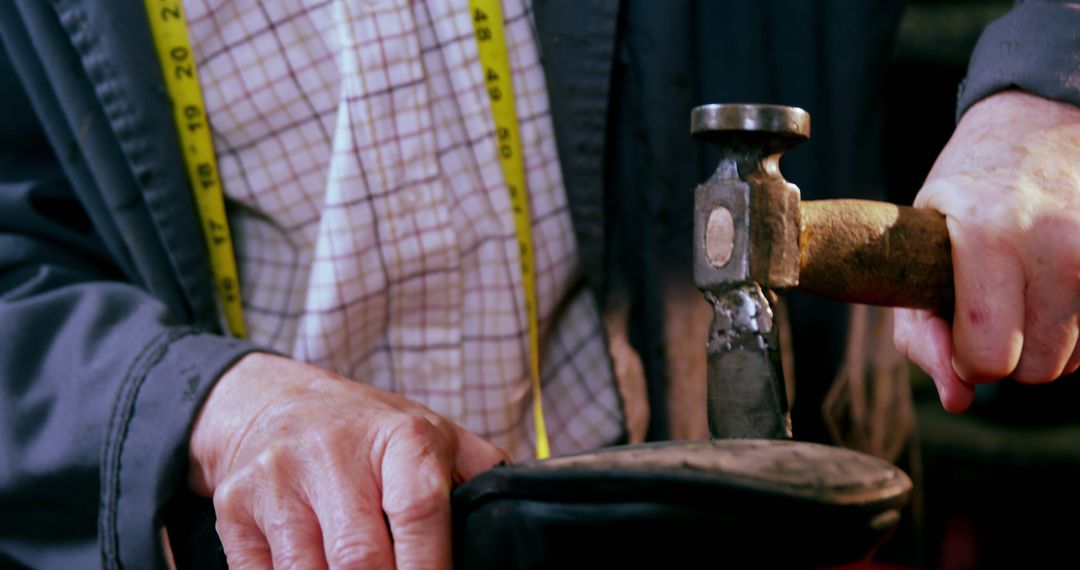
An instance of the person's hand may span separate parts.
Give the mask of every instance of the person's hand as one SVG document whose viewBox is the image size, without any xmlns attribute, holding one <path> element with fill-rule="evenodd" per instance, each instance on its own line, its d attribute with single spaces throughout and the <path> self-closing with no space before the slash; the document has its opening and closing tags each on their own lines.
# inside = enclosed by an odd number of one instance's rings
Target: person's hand
<svg viewBox="0 0 1080 570">
<path fill-rule="evenodd" d="M 502 451 L 424 407 L 399 396 L 359 384 L 320 369 L 281 357 L 253 352 L 234 365 L 213 388 L 197 419 L 190 442 L 191 467 L 188 484 L 196 493 L 213 497 L 218 532 L 231 568 L 450 568 L 451 562 L 449 497 L 452 486 L 508 458 Z"/>
<path fill-rule="evenodd" d="M 974 384 L 994 381 L 1008 376 L 1023 383 L 1043 383 L 1076 370 L 1080 362 L 1077 346 L 1080 309 L 1080 108 L 1011 90 L 984 99 L 966 112 L 917 196 L 915 206 L 932 208 L 945 214 L 952 244 L 956 302 L 952 323 L 925 311 L 897 310 L 894 338 L 898 349 L 934 378 L 943 406 L 952 413 L 965 410 L 974 399 Z"/>
</svg>

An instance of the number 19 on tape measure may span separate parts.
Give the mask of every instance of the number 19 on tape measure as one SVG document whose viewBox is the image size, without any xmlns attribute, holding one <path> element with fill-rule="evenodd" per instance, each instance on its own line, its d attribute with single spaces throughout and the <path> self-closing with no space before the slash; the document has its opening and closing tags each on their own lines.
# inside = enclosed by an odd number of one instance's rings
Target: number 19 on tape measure
<svg viewBox="0 0 1080 570">
<path fill-rule="evenodd" d="M 155 46 L 167 91 L 172 101 L 175 123 L 184 160 L 191 184 L 204 234 L 219 300 L 222 304 L 226 325 L 233 336 L 243 338 L 245 334 L 237 270 L 230 231 L 224 205 L 224 197 L 196 67 L 180 0 L 145 0 L 145 5 Z"/>
</svg>

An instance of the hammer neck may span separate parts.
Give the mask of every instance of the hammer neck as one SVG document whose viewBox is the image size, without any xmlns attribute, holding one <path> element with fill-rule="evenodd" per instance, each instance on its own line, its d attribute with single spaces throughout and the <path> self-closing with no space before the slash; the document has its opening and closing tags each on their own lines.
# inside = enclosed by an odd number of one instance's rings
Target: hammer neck
<svg viewBox="0 0 1080 570">
<path fill-rule="evenodd" d="M 744 180 L 745 181 L 770 179 L 785 182 L 779 168 L 779 161 L 782 153 L 764 153 L 759 149 L 745 148 L 726 148 L 722 149 L 718 167 L 712 178 L 717 181 L 727 180 L 732 181 Z"/>
</svg>

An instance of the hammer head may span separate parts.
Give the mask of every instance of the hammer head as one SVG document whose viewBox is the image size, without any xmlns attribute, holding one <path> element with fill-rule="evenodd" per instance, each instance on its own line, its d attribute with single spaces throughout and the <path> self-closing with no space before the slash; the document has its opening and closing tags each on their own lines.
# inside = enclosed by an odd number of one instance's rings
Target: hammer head
<svg viewBox="0 0 1080 570">
<path fill-rule="evenodd" d="M 709 430 L 713 438 L 791 438 L 791 427 L 782 369 L 780 365 L 778 335 L 773 319 L 770 289 L 784 289 L 798 285 L 800 216 L 798 188 L 783 179 L 778 167 L 781 153 L 809 138 L 809 115 L 801 109 L 770 105 L 727 104 L 697 107 L 692 111 L 692 134 L 715 145 L 720 151 L 720 163 L 714 175 L 695 190 L 694 235 L 694 279 L 713 307 L 714 315 L 707 346 Z"/>
<path fill-rule="evenodd" d="M 809 113 L 799 108 L 774 105 L 746 104 L 701 105 L 692 111 L 691 130 L 693 135 L 716 146 L 720 152 L 720 163 L 714 175 L 705 183 L 697 187 L 695 197 L 694 275 L 696 284 L 704 290 L 729 287 L 741 283 L 752 282 L 769 289 L 785 289 L 797 286 L 799 273 L 798 242 L 800 226 L 799 189 L 784 179 L 779 170 L 779 160 L 782 153 L 808 139 L 810 132 Z"/>
</svg>

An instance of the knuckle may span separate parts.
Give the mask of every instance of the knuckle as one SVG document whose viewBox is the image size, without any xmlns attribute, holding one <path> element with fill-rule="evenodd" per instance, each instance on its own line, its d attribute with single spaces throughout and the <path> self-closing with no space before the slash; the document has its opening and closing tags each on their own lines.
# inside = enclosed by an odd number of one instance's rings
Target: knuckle
<svg viewBox="0 0 1080 570">
<path fill-rule="evenodd" d="M 436 415 L 426 420 L 439 434 L 449 434 L 454 432 L 455 424 L 451 421 L 440 415 Z"/>
<path fill-rule="evenodd" d="M 243 497 L 247 495 L 246 488 L 239 479 L 233 478 L 225 481 L 216 487 L 213 497 L 213 503 L 216 514 L 219 521 L 235 519 L 242 511 Z"/>
<path fill-rule="evenodd" d="M 403 418 L 392 427 L 387 435 L 386 449 L 381 462 L 384 469 L 407 469 L 409 473 L 408 479 L 415 492 L 424 493 L 438 492 L 448 478 L 452 460 L 452 447 L 446 436 L 442 433 L 425 418 L 417 416 L 408 416 Z"/>
<path fill-rule="evenodd" d="M 418 415 L 408 415 L 401 419 L 396 430 L 402 435 L 408 437 L 413 437 L 419 439 L 431 439 L 437 435 L 438 429 L 428 419 Z"/>
<path fill-rule="evenodd" d="M 329 567 L 333 569 L 388 568 L 390 564 L 389 553 L 381 551 L 361 534 L 351 533 L 335 537 L 327 547 L 326 556 Z"/>
<path fill-rule="evenodd" d="M 449 441 L 446 434 L 437 429 L 428 419 L 412 417 L 398 425 L 392 438 L 396 456 L 413 464 L 414 478 L 419 481 L 435 480 L 440 473 L 449 468 L 454 447 Z M 424 487 L 432 487 L 435 485 L 424 485 Z"/>
<path fill-rule="evenodd" d="M 311 553 L 291 543 L 287 543 L 280 545 L 273 553 L 273 564 L 275 568 L 299 569 L 306 568 L 314 568 L 316 563 Z"/>
<path fill-rule="evenodd" d="M 1023 358 L 1010 377 L 1018 382 L 1026 384 L 1042 384 L 1050 382 L 1056 379 L 1060 374 L 1060 369 L 1051 363 L 1043 361 L 1035 362 Z"/>
<path fill-rule="evenodd" d="M 398 504 L 385 506 L 388 516 L 392 517 L 395 526 L 409 527 L 418 526 L 443 516 L 448 507 L 448 497 L 446 493 L 441 493 L 432 486 L 425 490 L 417 489 Z"/>
<path fill-rule="evenodd" d="M 292 541 L 299 534 L 295 531 L 302 530 L 298 523 L 303 520 L 296 517 L 296 504 L 285 501 L 277 502 L 265 499 L 263 504 L 259 508 L 260 514 L 258 518 L 260 528 L 269 536 L 278 537 L 281 543 L 287 547 L 283 554 L 290 552 Z"/>
<path fill-rule="evenodd" d="M 959 366 L 956 372 L 964 381 L 976 383 L 995 381 L 1009 376 L 1015 368 L 1015 361 L 1010 354 L 1006 351 L 990 347 L 974 347 L 961 351 L 957 350 L 956 361 Z"/>
<path fill-rule="evenodd" d="M 1061 375 L 1068 361 L 1075 343 L 1076 333 L 1061 321 L 1051 323 L 1042 323 L 1033 331 L 1025 336 L 1023 351 L 1011 376 L 1016 381 L 1029 384 L 1039 384 L 1053 381 Z"/>
<path fill-rule="evenodd" d="M 401 451 L 407 449 L 416 457 L 424 457 L 432 455 L 444 455 L 449 446 L 446 435 L 427 419 L 421 416 L 413 415 L 408 415 L 401 418 L 392 426 L 388 435 L 388 442 L 391 447 Z"/>
<path fill-rule="evenodd" d="M 250 475 L 264 481 L 273 483 L 295 478 L 299 467 L 303 465 L 302 455 L 311 451 L 307 446 L 295 446 L 286 442 L 274 442 L 259 452 L 250 468 Z"/>
<path fill-rule="evenodd" d="M 256 464 L 261 471 L 272 473 L 280 469 L 285 461 L 286 450 L 277 445 L 271 445 L 260 451 L 256 457 Z"/>
</svg>

